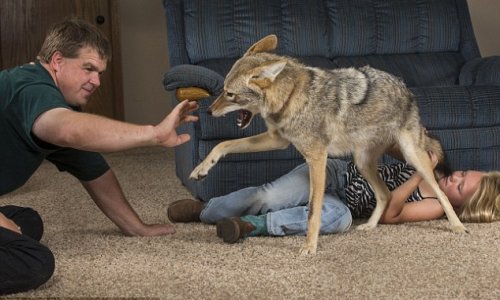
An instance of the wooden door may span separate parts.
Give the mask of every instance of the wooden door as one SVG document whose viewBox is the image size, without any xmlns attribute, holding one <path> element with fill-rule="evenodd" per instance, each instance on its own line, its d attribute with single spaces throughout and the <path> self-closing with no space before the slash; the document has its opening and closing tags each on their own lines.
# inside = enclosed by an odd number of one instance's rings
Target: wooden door
<svg viewBox="0 0 500 300">
<path fill-rule="evenodd" d="M 101 79 L 101 87 L 93 94 L 84 111 L 98 114 L 123 121 L 123 101 L 121 63 L 119 35 L 118 0 L 0 0 L 0 69 L 7 69 L 28 62 L 33 61 L 36 57 L 49 27 L 54 24 L 68 17 L 78 17 L 94 23 L 110 40 L 112 47 L 112 59 L 108 64 L 107 69 Z"/>
</svg>

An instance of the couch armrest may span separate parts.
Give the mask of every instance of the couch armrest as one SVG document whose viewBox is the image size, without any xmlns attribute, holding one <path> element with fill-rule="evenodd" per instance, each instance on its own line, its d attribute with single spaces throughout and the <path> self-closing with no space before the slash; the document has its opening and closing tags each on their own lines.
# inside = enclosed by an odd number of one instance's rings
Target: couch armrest
<svg viewBox="0 0 500 300">
<path fill-rule="evenodd" d="M 476 58 L 469 61 L 462 67 L 459 78 L 459 84 L 467 86 L 468 85 L 500 85 L 500 56 L 492 56 L 490 57 L 480 58 Z"/>
<path fill-rule="evenodd" d="M 196 100 L 210 96 L 215 96 L 221 93 L 223 88 L 224 78 L 213 70 L 201 66 L 184 64 L 182 65 L 178 65 L 173 67 L 165 73 L 163 81 L 164 87 L 167 91 L 176 90 L 176 97 L 180 100 L 185 99 Z"/>
</svg>

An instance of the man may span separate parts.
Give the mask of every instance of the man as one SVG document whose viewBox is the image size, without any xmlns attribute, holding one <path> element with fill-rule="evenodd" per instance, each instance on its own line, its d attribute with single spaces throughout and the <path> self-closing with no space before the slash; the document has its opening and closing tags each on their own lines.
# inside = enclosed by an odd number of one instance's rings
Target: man
<svg viewBox="0 0 500 300">
<path fill-rule="evenodd" d="M 105 70 L 111 55 L 108 41 L 96 27 L 82 20 L 70 19 L 54 26 L 47 36 L 35 63 L 26 64 L 0 73 L 0 135 L 3 141 L 0 145 L 1 164 L 0 169 L 0 195 L 10 192 L 23 185 L 45 159 L 55 164 L 59 170 L 68 172 L 78 178 L 93 200 L 106 216 L 118 226 L 125 235 L 136 236 L 155 236 L 175 233 L 170 224 L 144 224 L 127 201 L 113 172 L 99 152 L 119 151 L 136 147 L 159 145 L 165 147 L 173 147 L 190 140 L 189 135 L 177 135 L 175 129 L 180 123 L 197 121 L 197 117 L 188 114 L 197 109 L 197 103 L 185 101 L 176 106 L 162 122 L 155 126 L 141 126 L 113 120 L 79 111 L 86 104 L 90 96 L 100 86 L 100 76 Z M 35 288 L 47 281 L 54 272 L 54 259 L 50 250 L 39 242 L 43 232 L 43 223 L 37 212 L 31 209 L 4 205 L 0 210 L 0 294 L 14 293 Z"/>
</svg>

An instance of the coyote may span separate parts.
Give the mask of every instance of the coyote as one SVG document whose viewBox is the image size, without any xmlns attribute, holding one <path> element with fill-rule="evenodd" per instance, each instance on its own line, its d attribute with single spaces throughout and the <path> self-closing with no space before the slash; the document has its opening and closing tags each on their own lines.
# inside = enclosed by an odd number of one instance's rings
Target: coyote
<svg viewBox="0 0 500 300">
<path fill-rule="evenodd" d="M 401 80 L 390 74 L 367 66 L 360 68 L 343 68 L 328 70 L 303 65 L 293 58 L 268 53 L 276 48 L 278 41 L 276 35 L 269 35 L 252 45 L 243 56 L 235 63 L 225 79 L 223 92 L 209 108 L 213 116 L 218 117 L 233 111 L 239 111 L 237 125 L 243 129 L 248 126 L 254 116 L 260 113 L 266 123 L 268 130 L 258 135 L 220 143 L 210 153 L 191 173 L 190 179 L 201 180 L 220 159 L 230 153 L 256 152 L 286 148 L 291 142 L 305 159 L 310 169 L 310 188 L 307 238 L 299 253 L 303 255 L 316 253 L 321 211 L 325 187 L 325 171 L 327 155 L 336 156 L 352 154 L 355 163 L 361 173 L 373 188 L 377 201 L 376 207 L 367 223 L 360 225 L 358 229 L 372 229 L 376 227 L 390 199 L 390 191 L 377 174 L 378 160 L 389 147 L 398 146 L 406 161 L 416 168 L 430 185 L 437 196 L 447 216 L 453 231 L 463 233 L 466 229 L 458 218 L 445 194 L 441 191 L 436 181 L 428 151 L 433 151 L 441 160 L 444 156 L 440 143 L 428 136 L 420 121 L 419 112 L 414 97 Z"/>
</svg>

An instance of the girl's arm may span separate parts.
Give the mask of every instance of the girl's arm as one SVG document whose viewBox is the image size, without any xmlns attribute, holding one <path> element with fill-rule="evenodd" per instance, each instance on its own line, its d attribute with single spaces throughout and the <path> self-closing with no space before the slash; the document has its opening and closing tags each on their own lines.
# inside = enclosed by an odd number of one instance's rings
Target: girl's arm
<svg viewBox="0 0 500 300">
<path fill-rule="evenodd" d="M 401 212 L 399 214 L 392 217 L 386 217 L 384 215 L 379 223 L 394 224 L 409 222 L 413 222 L 433 220 L 441 218 L 444 215 L 444 211 L 441 205 L 437 199 L 428 198 L 420 201 L 405 203 L 402 208 Z"/>
<path fill-rule="evenodd" d="M 441 205 L 437 199 L 429 198 L 415 202 L 405 202 L 408 198 L 417 188 L 422 181 L 422 177 L 416 171 L 406 182 L 391 192 L 391 198 L 385 211 L 381 218 L 380 223 L 393 224 L 399 223 L 423 221 L 437 219 L 443 216 L 444 212 Z"/>
</svg>

